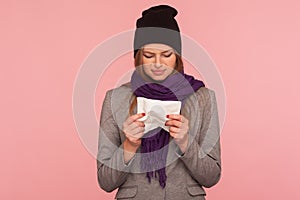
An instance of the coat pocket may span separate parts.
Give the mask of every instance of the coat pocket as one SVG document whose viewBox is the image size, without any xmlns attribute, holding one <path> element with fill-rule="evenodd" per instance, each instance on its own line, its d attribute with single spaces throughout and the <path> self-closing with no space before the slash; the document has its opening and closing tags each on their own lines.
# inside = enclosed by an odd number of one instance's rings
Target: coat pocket
<svg viewBox="0 0 300 200">
<path fill-rule="evenodd" d="M 191 196 L 206 195 L 206 193 L 204 189 L 198 184 L 190 184 L 186 186 L 188 187 L 187 188 L 188 192 Z"/>
<path fill-rule="evenodd" d="M 119 188 L 117 193 L 115 197 L 115 199 L 123 199 L 132 198 L 136 196 L 137 192 L 137 185 L 133 185 L 131 186 L 124 186 Z"/>
</svg>

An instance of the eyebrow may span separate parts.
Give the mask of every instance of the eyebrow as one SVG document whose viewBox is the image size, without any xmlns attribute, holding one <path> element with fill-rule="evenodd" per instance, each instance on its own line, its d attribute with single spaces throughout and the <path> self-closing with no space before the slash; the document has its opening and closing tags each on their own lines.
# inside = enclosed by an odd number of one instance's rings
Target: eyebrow
<svg viewBox="0 0 300 200">
<path fill-rule="evenodd" d="M 147 50 L 143 50 L 144 54 L 145 53 L 155 54 L 152 52 Z M 173 49 L 168 49 L 168 50 L 161 52 L 163 53 L 167 52 L 172 50 Z"/>
</svg>

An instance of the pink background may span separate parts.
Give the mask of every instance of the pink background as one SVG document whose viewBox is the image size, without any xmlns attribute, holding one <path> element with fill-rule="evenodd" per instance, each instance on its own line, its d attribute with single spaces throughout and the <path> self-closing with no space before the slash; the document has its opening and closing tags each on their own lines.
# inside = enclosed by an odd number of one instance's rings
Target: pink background
<svg viewBox="0 0 300 200">
<path fill-rule="evenodd" d="M 1 143 L 0 199 L 35 199 L 113 199 L 115 192 L 109 194 L 100 189 L 97 182 L 96 161 L 87 151 L 81 142 L 75 127 L 72 114 L 72 98 L 73 84 L 81 64 L 94 47 L 112 35 L 134 28 L 136 19 L 141 16 L 141 11 L 162 1 L 142 1 L 138 0 L 84 1 L 59 0 L 45 1 L 11 1 L 1 1 L 0 11 L 1 29 L 0 37 L 1 69 L 0 77 L 1 101 Z M 165 1 L 179 10 L 177 20 L 183 33 L 193 38 L 206 49 L 218 67 L 223 79 L 227 97 L 227 114 L 221 137 L 223 170 L 220 182 L 215 186 L 207 190 L 207 199 L 244 199 L 300 199 L 299 180 L 300 128 L 298 122 L 300 118 L 299 54 L 300 38 L 300 3 L 296 0 L 277 1 L 265 0 L 244 1 L 238 0 L 216 1 L 174 1 Z M 99 113 L 104 91 L 98 89 L 95 98 L 97 113 Z M 126 62 L 131 63 L 131 55 Z"/>
</svg>

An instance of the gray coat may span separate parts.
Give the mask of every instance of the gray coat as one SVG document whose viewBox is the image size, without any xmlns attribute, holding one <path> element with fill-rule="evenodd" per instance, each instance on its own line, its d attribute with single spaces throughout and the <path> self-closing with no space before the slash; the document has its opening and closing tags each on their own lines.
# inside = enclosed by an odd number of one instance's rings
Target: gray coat
<svg viewBox="0 0 300 200">
<path fill-rule="evenodd" d="M 102 107 L 100 121 L 97 162 L 97 166 L 98 182 L 100 187 L 107 192 L 111 192 L 118 188 L 115 199 L 156 199 L 182 200 L 185 199 L 205 199 L 206 193 L 203 187 L 209 188 L 215 185 L 220 180 L 221 172 L 220 141 L 220 132 L 217 105 L 214 91 L 203 86 L 193 94 L 189 96 L 181 112 L 189 121 L 189 144 L 186 151 L 183 155 L 176 144 L 171 139 L 168 148 L 166 172 L 167 177 L 166 186 L 163 190 L 159 185 L 159 181 L 154 178 L 149 183 L 145 172 L 141 171 L 140 165 L 140 148 L 128 164 L 124 163 L 123 141 L 125 140 L 125 136 L 122 130 L 122 124 L 129 115 L 129 107 L 134 97 L 129 82 L 117 88 L 107 91 Z"/>
</svg>

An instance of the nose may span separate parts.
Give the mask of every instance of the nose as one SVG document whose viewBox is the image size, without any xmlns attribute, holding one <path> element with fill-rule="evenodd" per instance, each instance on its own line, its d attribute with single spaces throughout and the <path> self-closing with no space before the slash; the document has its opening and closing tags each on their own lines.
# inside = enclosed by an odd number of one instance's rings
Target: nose
<svg viewBox="0 0 300 200">
<path fill-rule="evenodd" d="M 156 68 L 160 68 L 161 66 L 161 64 L 160 55 L 156 55 L 155 58 L 155 66 Z"/>
</svg>

